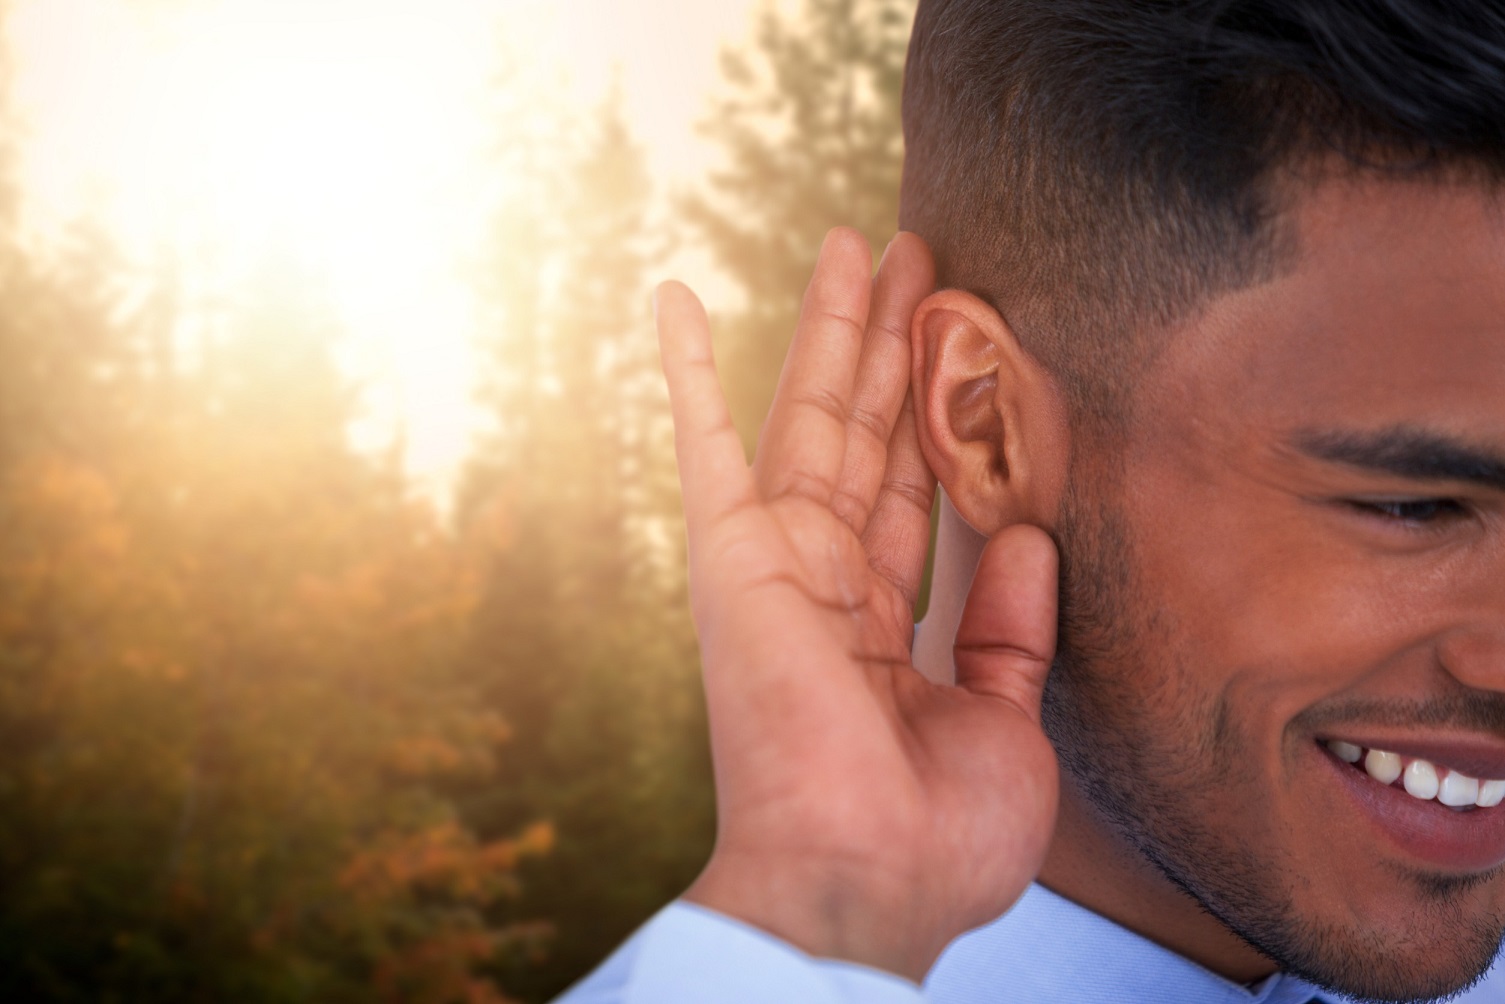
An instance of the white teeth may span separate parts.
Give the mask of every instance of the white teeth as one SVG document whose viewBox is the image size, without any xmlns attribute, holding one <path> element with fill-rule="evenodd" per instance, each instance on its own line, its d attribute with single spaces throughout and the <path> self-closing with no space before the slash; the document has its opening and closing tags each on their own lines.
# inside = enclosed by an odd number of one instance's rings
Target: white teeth
<svg viewBox="0 0 1505 1004">
<path fill-rule="evenodd" d="M 1492 807 L 1500 804 L 1505 798 L 1505 780 L 1484 780 L 1480 782 L 1479 791 L 1475 804 L 1480 807 Z"/>
<path fill-rule="evenodd" d="M 1400 758 L 1397 754 L 1378 750 L 1370 750 L 1364 760 L 1364 768 L 1371 777 L 1383 784 L 1391 784 L 1401 775 L 1402 767 Z"/>
<path fill-rule="evenodd" d="M 1340 759 L 1348 763 L 1357 763 L 1363 755 L 1362 748 L 1353 744 L 1337 740 L 1332 740 L 1327 743 L 1328 748 Z"/>
<path fill-rule="evenodd" d="M 1407 793 L 1420 800 L 1430 800 L 1437 796 L 1439 788 L 1438 774 L 1435 767 L 1428 761 L 1418 759 L 1412 761 L 1404 771 L 1403 785 Z"/>
<path fill-rule="evenodd" d="M 1437 798 L 1442 804 L 1455 807 L 1475 805 L 1477 801 L 1480 787 L 1479 780 L 1451 771 L 1440 780 Z"/>
<path fill-rule="evenodd" d="M 1381 784 L 1390 785 L 1399 779 L 1407 793 L 1420 800 L 1436 800 L 1449 807 L 1463 809 L 1472 806 L 1491 808 L 1505 802 L 1505 780 L 1479 780 L 1449 769 L 1445 772 L 1430 762 L 1419 758 L 1404 762 L 1398 754 L 1376 749 L 1367 750 L 1360 746 L 1339 740 L 1327 740 L 1325 744 L 1334 755 L 1345 762 L 1362 765 L 1363 770 Z"/>
</svg>

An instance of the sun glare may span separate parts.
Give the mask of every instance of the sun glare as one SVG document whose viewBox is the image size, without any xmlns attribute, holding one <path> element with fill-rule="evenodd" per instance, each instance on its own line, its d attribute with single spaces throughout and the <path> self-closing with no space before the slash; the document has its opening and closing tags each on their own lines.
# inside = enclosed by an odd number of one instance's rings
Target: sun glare
<svg viewBox="0 0 1505 1004">
<path fill-rule="evenodd" d="M 103 220 L 127 252 L 146 258 L 167 249 L 175 254 L 195 288 L 221 288 L 265 253 L 290 253 L 322 277 L 348 334 L 342 355 L 354 378 L 370 388 L 367 419 L 355 433 L 373 445 L 405 426 L 413 471 L 421 478 L 446 478 L 462 457 L 471 420 L 466 389 L 470 374 L 468 298 L 457 264 L 475 233 L 475 206 L 488 138 L 481 99 L 494 65 L 500 8 L 473 0 L 316 0 L 218 0 L 121 3 L 102 0 L 20 0 L 12 16 L 11 43 L 16 62 L 16 96 L 27 138 L 23 153 L 26 220 L 40 232 L 84 213 Z"/>
<path fill-rule="evenodd" d="M 623 85 L 626 110 L 650 148 L 682 167 L 719 43 L 746 18 L 747 0 L 723 4 L 669 0 L 643 7 L 602 0 L 12 0 L 9 33 L 14 62 L 14 101 L 22 119 L 24 221 L 41 236 L 85 214 L 105 224 L 127 253 L 146 263 L 167 249 L 200 288 L 221 288 L 268 251 L 287 250 L 324 277 L 347 332 L 345 363 L 367 390 L 368 419 L 355 433 L 374 446 L 405 430 L 410 472 L 439 492 L 461 462 L 476 418 L 470 403 L 474 309 L 466 269 L 484 229 L 487 194 L 497 190 L 495 151 L 504 125 L 489 117 L 488 88 L 551 86 L 570 77 L 583 87 L 568 99 L 591 105 L 613 78 Z"/>
</svg>

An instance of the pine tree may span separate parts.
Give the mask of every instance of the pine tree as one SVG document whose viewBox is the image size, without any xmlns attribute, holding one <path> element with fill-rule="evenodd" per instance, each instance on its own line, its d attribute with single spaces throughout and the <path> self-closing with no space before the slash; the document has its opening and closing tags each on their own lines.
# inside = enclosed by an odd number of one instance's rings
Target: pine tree
<svg viewBox="0 0 1505 1004">
<path fill-rule="evenodd" d="M 730 93 L 716 102 L 702 129 L 724 154 L 724 166 L 712 175 L 706 189 L 684 200 L 683 213 L 690 229 L 745 292 L 745 307 L 718 322 L 720 365 L 737 425 L 750 446 L 769 404 L 822 236 L 833 225 L 855 226 L 880 251 L 897 227 L 898 186 L 902 161 L 900 87 L 914 0 L 807 0 L 799 16 L 788 16 L 768 4 L 760 15 L 755 55 L 725 51 L 721 66 Z"/>
<path fill-rule="evenodd" d="M 519 862 L 548 852 L 553 834 L 533 818 L 482 838 L 464 824 L 448 788 L 492 786 L 506 731 L 462 674 L 461 646 L 477 594 L 475 567 L 428 506 L 415 502 L 394 462 L 357 455 L 346 440 L 356 396 L 333 360 L 340 329 L 315 277 L 274 253 L 247 283 L 228 282 L 221 302 L 188 303 L 169 266 L 157 275 L 130 268 L 87 220 L 50 247 L 21 246 L 16 236 L 12 122 L 0 97 L 0 477 L 0 1000 L 307 1001 L 500 1002 L 500 990 L 478 970 L 496 955 L 533 941 L 533 926 L 498 922 L 485 913 L 516 891 Z"/>
<path fill-rule="evenodd" d="M 511 773 L 500 788 L 474 792 L 473 817 L 502 832 L 540 814 L 555 822 L 558 842 L 552 854 L 524 870 L 518 916 L 546 918 L 554 928 L 543 965 L 525 958 L 504 969 L 504 984 L 538 1000 L 551 997 L 605 955 L 632 928 L 685 886 L 709 850 L 710 797 L 692 637 L 685 611 L 671 437 L 648 305 L 648 270 L 660 255 L 645 163 L 613 97 L 566 145 L 564 161 L 534 180 L 527 203 L 506 208 L 498 244 L 498 321 L 485 400 L 497 416 L 497 431 L 473 463 L 462 494 L 462 518 L 493 555 L 476 625 L 475 673 L 490 682 L 491 701 L 512 722 Z"/>
<path fill-rule="evenodd" d="M 410 501 L 397 470 L 351 452 L 344 438 L 354 399 L 330 357 L 338 330 L 311 280 L 275 258 L 226 310 L 192 366 L 169 351 L 183 316 L 164 295 L 132 308 L 118 263 L 97 240 L 41 260 L 18 253 L 7 274 L 8 311 L 0 336 L 0 370 L 17 390 L 0 465 L 0 808 L 0 992 L 4 1000 L 497 1000 L 477 967 L 528 932 L 488 921 L 483 911 L 512 892 L 519 858 L 548 848 L 549 830 L 526 826 L 482 840 L 462 825 L 443 785 L 493 778 L 502 727 L 462 680 L 459 644 L 476 596 L 470 564 L 428 511 Z"/>
</svg>

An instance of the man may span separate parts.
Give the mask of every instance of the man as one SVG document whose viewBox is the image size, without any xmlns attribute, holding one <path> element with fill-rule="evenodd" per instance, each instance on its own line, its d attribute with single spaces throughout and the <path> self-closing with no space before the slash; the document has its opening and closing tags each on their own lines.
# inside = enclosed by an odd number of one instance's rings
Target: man
<svg viewBox="0 0 1505 1004">
<path fill-rule="evenodd" d="M 662 287 L 656 302 L 677 432 L 721 814 L 717 850 L 698 882 L 567 1000 L 1065 1001 L 1431 999 L 1472 986 L 1468 1000 L 1505 1000 L 1505 983 L 1484 980 L 1505 928 L 1505 219 L 1505 9 L 1498 3 L 1048 0 L 937 0 L 919 5 L 906 83 L 903 223 L 930 243 L 901 233 L 871 283 L 861 239 L 839 230 L 827 240 L 753 468 L 746 470 L 711 370 L 704 316 L 683 286 Z M 945 488 L 932 608 L 912 647 L 909 617 L 924 557 L 933 477 Z"/>
</svg>

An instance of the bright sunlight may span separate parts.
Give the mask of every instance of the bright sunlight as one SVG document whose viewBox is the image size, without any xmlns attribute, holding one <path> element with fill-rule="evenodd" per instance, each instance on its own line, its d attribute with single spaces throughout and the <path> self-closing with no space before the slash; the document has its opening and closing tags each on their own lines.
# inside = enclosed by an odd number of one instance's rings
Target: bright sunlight
<svg viewBox="0 0 1505 1004">
<path fill-rule="evenodd" d="M 896 228 L 902 143 L 899 88 L 914 0 L 0 0 L 0 863 L 0 999 L 535 1004 L 555 999 L 695 877 L 713 844 L 715 811 L 670 418 L 648 301 L 657 280 L 679 277 L 706 296 L 733 423 L 748 443 L 757 436 L 823 235 L 837 223 L 857 227 L 878 251 Z"/>
<path fill-rule="evenodd" d="M 748 3 L 664 4 L 653 22 L 606 0 L 161 0 L 18 0 L 10 20 L 17 106 L 27 138 L 22 151 L 27 223 L 43 234 L 83 215 L 104 221 L 125 252 L 149 268 L 163 255 L 175 257 L 189 286 L 211 298 L 266 252 L 289 253 L 324 279 L 346 332 L 341 362 L 364 389 L 365 417 L 352 432 L 369 449 L 403 436 L 410 473 L 440 495 L 462 462 L 477 421 L 472 404 L 475 256 L 489 203 L 508 181 L 494 176 L 495 152 L 508 138 L 492 112 L 497 89 L 509 90 L 508 107 L 526 107 L 529 91 L 588 109 L 613 82 L 659 170 L 683 171 L 695 161 L 692 121 L 702 114 L 719 44 L 745 30 Z"/>
</svg>

